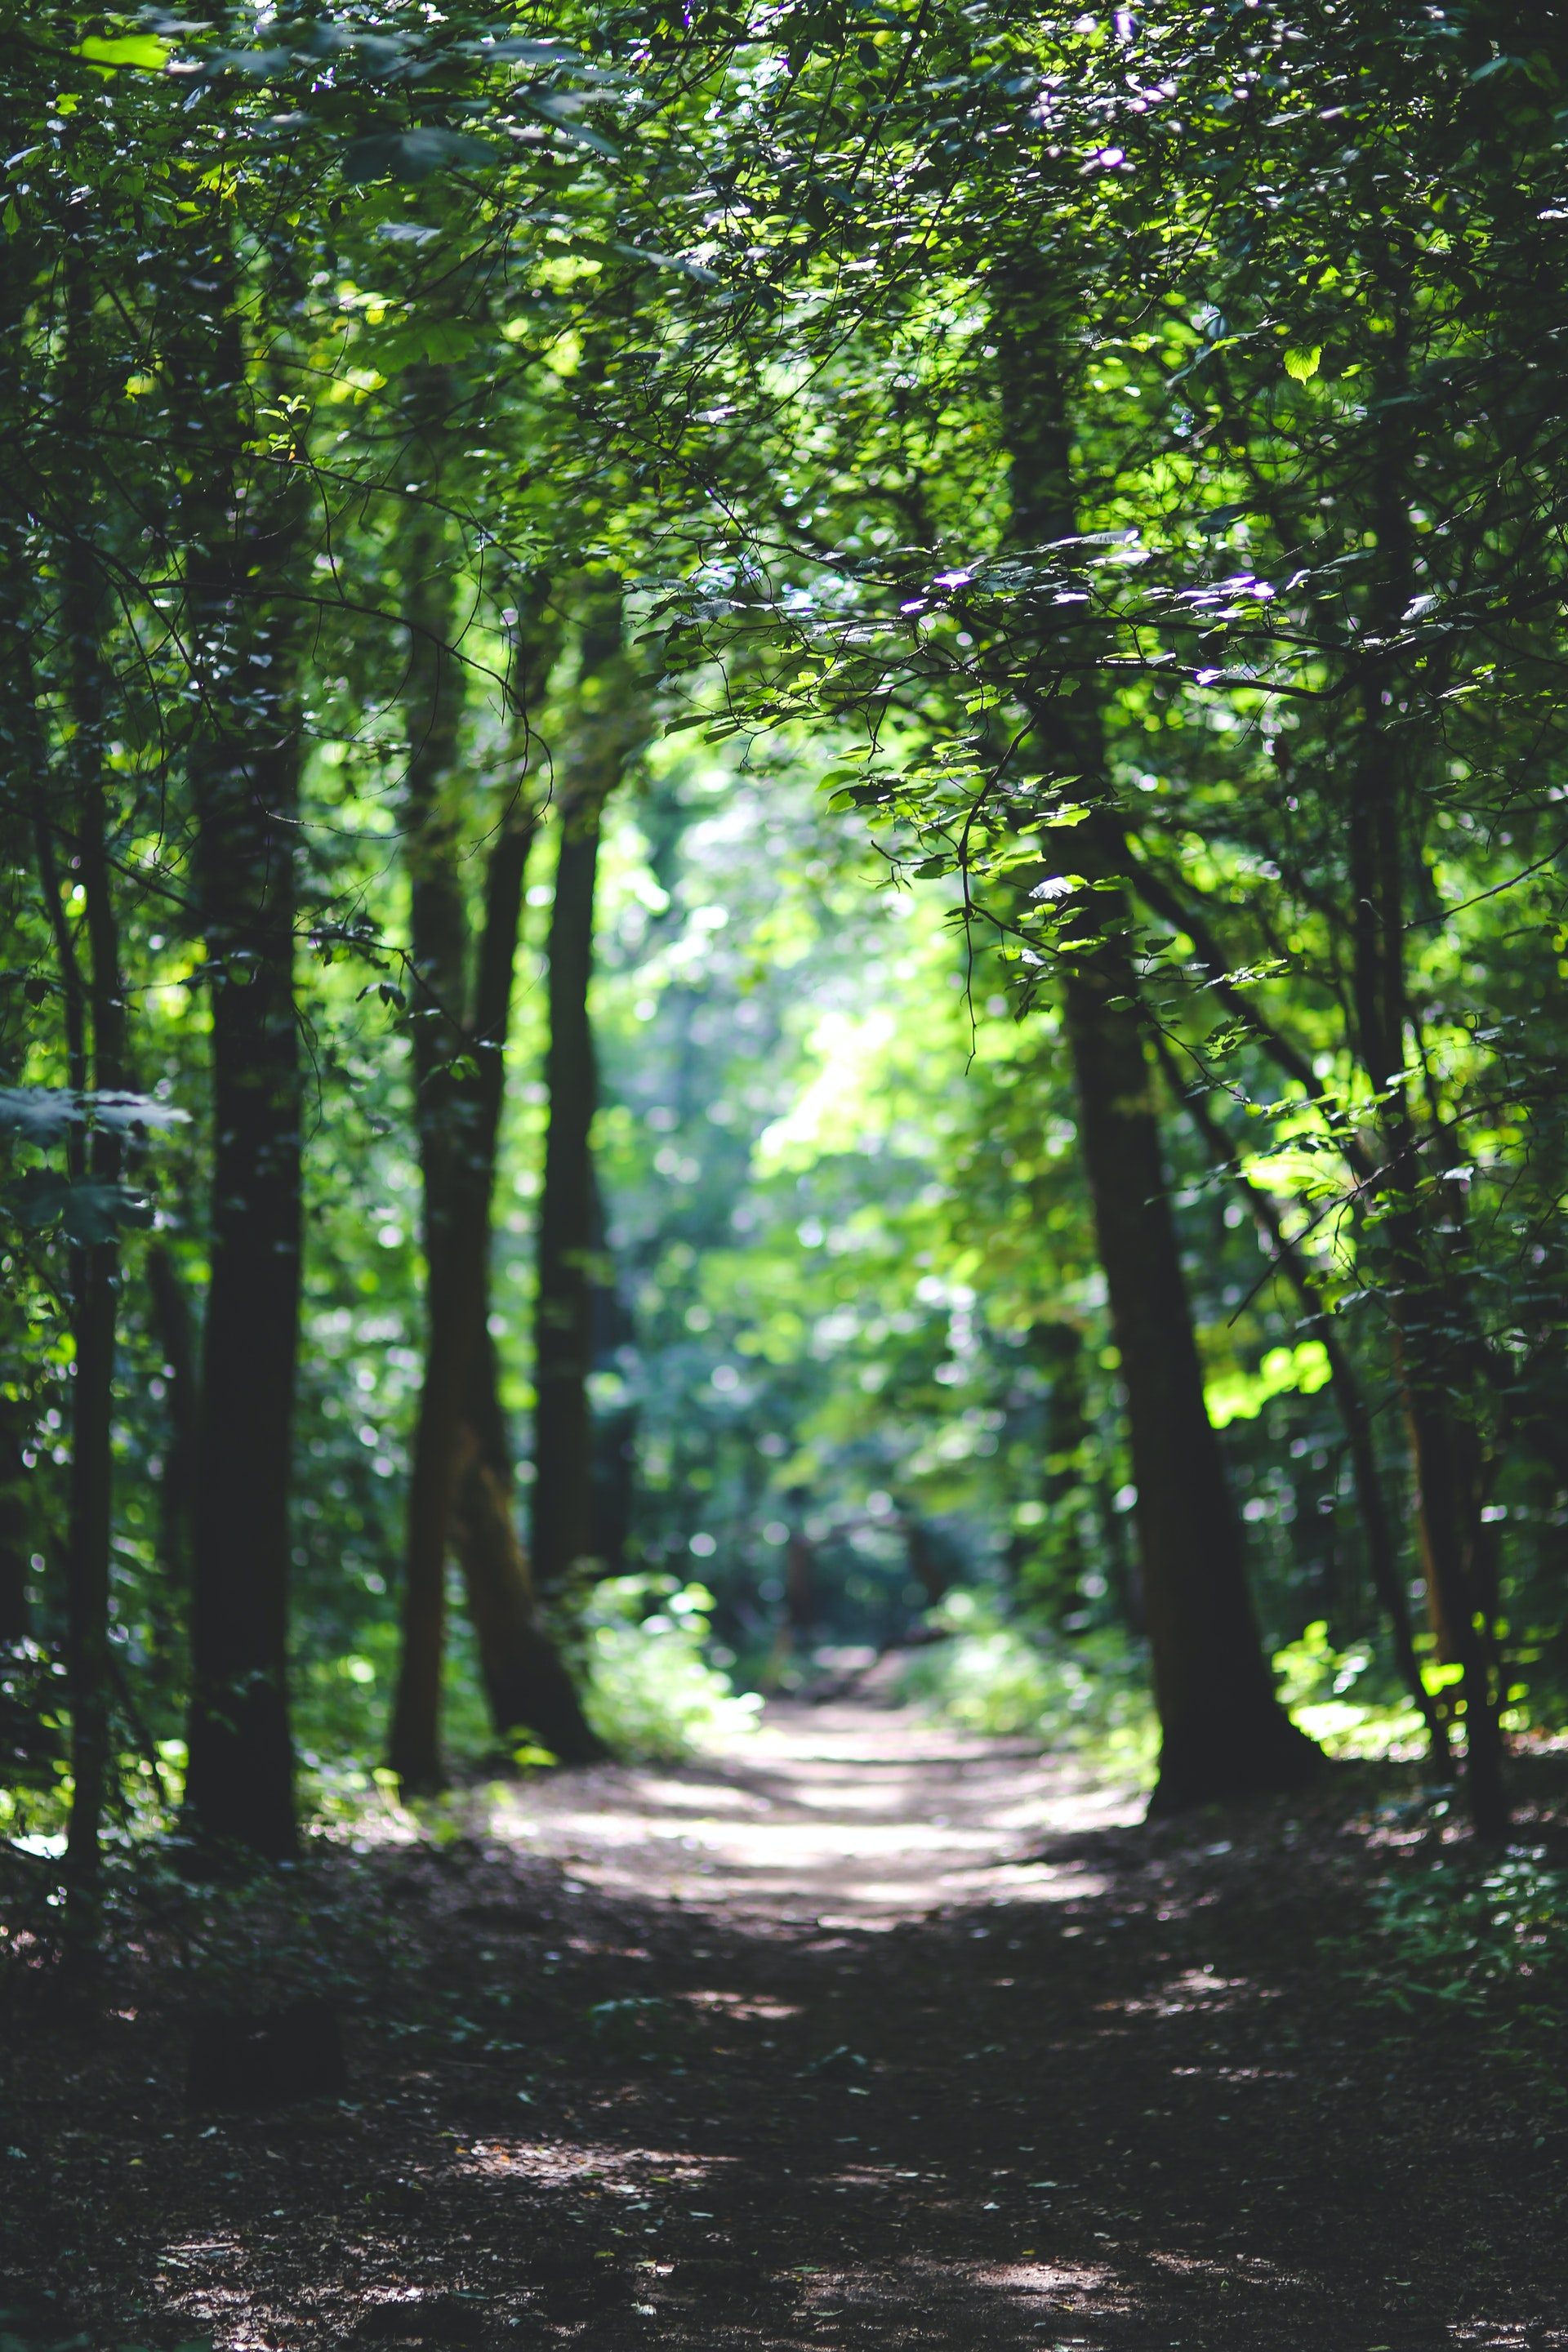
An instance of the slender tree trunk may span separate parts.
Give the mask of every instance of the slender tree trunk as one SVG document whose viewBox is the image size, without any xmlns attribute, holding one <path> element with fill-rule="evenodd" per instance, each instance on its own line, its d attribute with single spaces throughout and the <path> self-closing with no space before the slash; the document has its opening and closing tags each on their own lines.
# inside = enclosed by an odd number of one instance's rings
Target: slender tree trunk
<svg viewBox="0 0 1568 2352">
<path fill-rule="evenodd" d="M 300 1279 L 300 1077 L 293 972 L 300 755 L 292 615 L 282 601 L 298 516 L 291 493 L 245 478 L 237 391 L 245 372 L 229 254 L 216 239 L 207 263 L 222 324 L 211 352 L 190 363 L 183 394 L 205 408 L 227 453 L 193 488 L 187 523 L 189 623 L 200 709 L 189 757 L 197 831 L 195 860 L 211 1004 L 213 1164 L 198 1458 L 193 1527 L 192 1666 L 185 1802 L 192 1829 L 205 1841 L 232 1841 L 268 1858 L 289 1858 L 297 1849 L 287 1677 L 290 1461 Z"/>
<path fill-rule="evenodd" d="M 494 1723 L 500 1733 L 526 1727 L 561 1757 L 576 1761 L 601 1752 L 537 1612 L 528 1562 L 511 1519 L 510 1471 L 488 1327 L 489 1226 L 511 995 L 527 865 L 538 818 L 525 772 L 518 777 L 490 851 L 471 1011 L 468 1008 L 468 923 L 458 858 L 462 823 L 453 786 L 463 698 L 461 672 L 453 655 L 454 576 L 445 528 L 433 519 L 412 542 L 405 610 L 411 642 L 405 697 L 409 741 L 407 856 L 411 880 L 415 1062 L 425 1209 L 429 1339 L 410 1485 L 401 1663 L 390 1746 L 392 1766 L 409 1792 L 438 1789 L 444 1779 L 440 1733 L 447 1549 L 457 1549 Z M 427 370 L 412 386 L 410 422 L 428 472 L 437 474 L 450 385 L 446 370 Z M 525 709 L 543 690 L 558 641 L 547 623 L 532 634 L 520 689 Z"/>
<path fill-rule="evenodd" d="M 535 1339 L 535 1479 L 532 1493 L 532 1554 L 538 1587 L 546 1593 L 561 1589 L 576 1565 L 592 1558 L 595 1528 L 592 1415 L 588 1386 L 594 1343 L 595 1198 L 591 1162 L 591 1129 L 596 1101 L 596 1078 L 589 1005 L 596 865 L 602 810 L 645 723 L 623 646 L 619 583 L 589 583 L 574 734 L 563 765 L 560 845 L 549 942 L 548 1128 L 539 1235 Z"/>
<path fill-rule="evenodd" d="M 1432 1620 L 1442 1653 L 1462 1665 L 1468 1801 L 1478 1833 L 1500 1839 L 1510 1824 L 1500 1715 L 1503 1677 L 1497 1652 L 1495 1595 L 1479 1429 L 1458 1399 L 1475 1392 L 1466 1353 L 1445 1331 L 1453 1318 L 1440 1265 L 1434 1263 L 1421 1198 L 1418 1145 L 1404 1071 L 1409 1015 L 1405 958 L 1409 782 L 1403 742 L 1387 726 L 1386 708 L 1398 681 L 1382 659 L 1373 658 L 1361 678 L 1359 753 L 1352 774 L 1347 827 L 1355 1025 L 1361 1064 L 1380 1100 L 1381 1217 L 1369 1246 L 1380 1252 L 1415 1475 L 1419 1534 Z M 1381 391 L 1386 425 L 1377 485 L 1377 557 L 1372 593 L 1374 642 L 1391 631 L 1415 586 L 1409 434 L 1402 400 L 1410 380 L 1409 289 L 1401 267 L 1387 271 L 1395 331 Z"/>
<path fill-rule="evenodd" d="M 1279 1204 L 1268 1192 L 1244 1179 L 1241 1185 L 1255 1218 L 1297 1291 L 1329 1358 L 1333 1397 L 1345 1429 L 1373 1585 L 1386 1615 L 1401 1675 L 1427 1729 L 1430 1765 L 1443 1780 L 1451 1777 L 1452 1759 L 1447 1719 L 1440 1704 L 1426 1689 L 1415 1649 L 1396 1549 L 1375 1455 L 1371 1416 L 1359 1381 L 1309 1267 L 1285 1233 Z M 1184 1106 L 1216 1165 L 1230 1167 L 1235 1157 L 1227 1139 L 1199 1095 L 1181 1089 L 1168 1048 L 1162 1045 L 1161 1056 L 1168 1084 Z"/>
<path fill-rule="evenodd" d="M 599 815 L 597 805 L 564 805 L 549 941 L 548 1131 L 538 1243 L 539 1276 L 535 1315 L 535 1477 L 532 1492 L 532 1552 L 537 1578 L 545 1591 L 559 1590 L 575 1566 L 591 1557 L 593 1539 L 593 1433 L 587 1381 L 592 1361 L 591 1259 L 594 1241 L 589 1145 L 597 1087 L 588 1003 Z"/>
<path fill-rule="evenodd" d="M 112 1404 L 119 1256 L 115 1239 L 80 1244 L 72 1251 L 74 1378 L 67 1586 L 68 1648 L 72 1723 L 72 1801 L 68 1837 L 66 1934 L 68 1958 L 80 1965 L 95 1952 L 100 1934 L 100 1837 L 111 1767 L 109 1634 L 110 1553 L 112 1492 Z M 72 730 L 68 758 L 89 954 L 88 990 L 94 1090 L 115 1091 L 124 1085 L 124 1030 L 117 929 L 107 856 L 103 757 L 105 589 L 85 520 L 63 550 L 63 604 Z M 86 482 L 91 479 L 93 374 L 91 302 L 85 217 L 78 214 L 68 250 L 65 417 L 77 440 Z M 111 1186 L 121 1174 L 121 1149 L 114 1130 L 95 1127 L 88 1139 L 88 1166 L 93 1181 Z"/>
<path fill-rule="evenodd" d="M 169 1248 L 156 1242 L 148 1251 L 146 1267 L 153 1325 L 162 1354 L 167 1437 L 159 1485 L 159 1555 L 163 1581 L 183 1596 L 189 1582 L 191 1506 L 197 1450 L 196 1434 L 197 1395 L 196 1352 L 189 1297 Z"/>
<path fill-rule="evenodd" d="M 463 669 L 453 650 L 456 564 L 445 522 L 433 499 L 416 511 L 405 565 L 403 609 L 408 641 L 403 697 L 408 745 L 404 852 L 410 880 L 411 1019 L 416 1121 L 422 1176 L 428 1337 L 410 1475 L 402 1613 L 402 1652 L 388 1756 L 405 1793 L 431 1792 L 445 1784 L 440 1727 L 446 1612 L 445 1571 L 458 1471 L 458 1437 L 476 1318 L 483 1313 L 483 1257 L 461 1225 L 471 1187 L 462 1183 L 462 1076 L 453 1068 L 466 1046 L 467 917 L 457 858 L 461 826 L 452 780 L 464 698 Z M 433 492 L 439 480 L 446 419 L 452 394 L 450 370 L 437 366 L 413 371 L 408 388 L 409 462 Z"/>
<path fill-rule="evenodd" d="M 30 1621 L 27 1594 L 30 1562 L 28 1475 L 23 1458 L 24 1406 L 0 1399 L 0 1650 L 16 1645 L 29 1637 Z"/>
<path fill-rule="evenodd" d="M 1151 1066 L 1127 931 L 1129 914 L 1108 787 L 1097 700 L 1085 684 L 1071 703 L 1040 697 L 1034 709 L 1036 740 L 1058 773 L 1076 778 L 1075 796 L 1098 800 L 1096 814 L 1059 836 L 1061 856 L 1096 888 L 1084 894 L 1063 960 L 1064 1026 L 1078 1087 L 1080 1139 L 1128 1402 L 1142 1593 L 1163 1736 L 1160 1775 L 1151 1809 L 1165 1813 L 1217 1799 L 1301 1786 L 1321 1760 L 1277 1705 L 1247 1590 L 1241 1533 L 1204 1399 L 1202 1374 L 1161 1152 Z M 1058 355 L 1061 327 L 1032 260 L 1000 277 L 997 309 L 1015 542 L 1029 547 L 1067 539 L 1077 530 L 1068 400 Z"/>
<path fill-rule="evenodd" d="M 493 1342 L 483 1330 L 471 1367 L 454 1538 L 492 1720 L 501 1735 L 529 1733 L 565 1763 L 591 1762 L 606 1751 L 585 1721 L 574 1685 L 540 1616 L 528 1556 L 517 1533 L 510 1460 L 496 1381 Z"/>
</svg>

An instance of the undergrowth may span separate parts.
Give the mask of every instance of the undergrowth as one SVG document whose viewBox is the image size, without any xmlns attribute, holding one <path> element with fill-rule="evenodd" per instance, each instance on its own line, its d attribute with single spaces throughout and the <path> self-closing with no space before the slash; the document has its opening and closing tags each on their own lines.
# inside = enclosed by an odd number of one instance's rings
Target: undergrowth
<svg viewBox="0 0 1568 2352">
<path fill-rule="evenodd" d="M 1440 1856 L 1387 1879 L 1372 1895 L 1373 1928 L 1357 1955 L 1356 1971 L 1363 2005 L 1398 2013 L 1417 2027 L 1458 2017 L 1469 2021 L 1501 2059 L 1521 2068 L 1558 2104 L 1568 2101 L 1568 2087 L 1561 2080 L 1562 2036 L 1568 2008 L 1568 1871 L 1548 1864 L 1544 1848 L 1515 1846 L 1479 1872 L 1474 1858 Z"/>
<path fill-rule="evenodd" d="M 900 1699 L 925 1706 L 945 1719 L 979 1734 L 1037 1737 L 1043 1746 L 1079 1751 L 1109 1771 L 1149 1787 L 1154 1779 L 1158 1738 L 1144 1656 L 1123 1636 L 1108 1629 L 1069 1641 L 1025 1627 L 1003 1615 L 995 1597 L 981 1589 L 959 1588 L 950 1591 L 926 1619 L 929 1628 L 947 1637 L 912 1653 L 895 1686 Z"/>
</svg>

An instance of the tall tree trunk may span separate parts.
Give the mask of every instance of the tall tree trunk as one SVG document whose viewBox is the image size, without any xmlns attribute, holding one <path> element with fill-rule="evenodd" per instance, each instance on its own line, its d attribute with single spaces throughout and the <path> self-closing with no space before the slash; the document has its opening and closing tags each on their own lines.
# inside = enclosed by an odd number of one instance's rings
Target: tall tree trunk
<svg viewBox="0 0 1568 2352">
<path fill-rule="evenodd" d="M 595 578 L 587 584 L 574 721 L 562 766 L 560 844 L 549 940 L 548 1129 L 539 1230 L 535 1339 L 534 1482 L 532 1491 L 532 1554 L 538 1587 L 546 1593 L 561 1589 L 575 1566 L 592 1559 L 595 1529 L 593 1426 L 588 1381 L 593 1360 L 595 1199 L 591 1161 L 591 1130 L 596 1102 L 596 1077 L 589 1004 L 597 854 L 603 809 L 646 722 L 623 646 L 621 593 L 618 583 Z"/>
<path fill-rule="evenodd" d="M 0 1398 L 0 1650 L 23 1643 L 29 1635 L 28 1579 L 31 1549 L 28 1475 L 23 1458 L 23 1439 L 29 1417 L 23 1403 Z"/>
<path fill-rule="evenodd" d="M 406 404 L 410 457 L 433 493 L 416 512 L 405 572 L 403 612 L 408 640 L 403 696 L 407 747 L 404 851 L 410 881 L 411 1020 L 416 1125 L 423 1184 L 427 1345 L 410 1476 L 402 1608 L 402 1652 L 388 1755 L 405 1793 L 432 1791 L 444 1784 L 440 1721 L 446 1619 L 445 1570 L 458 1474 L 458 1436 L 476 1320 L 483 1312 L 483 1255 L 462 1225 L 467 1199 L 459 1135 L 465 1107 L 458 1059 L 465 1053 L 468 927 L 458 852 L 461 826 L 452 783 L 464 697 L 463 670 L 453 650 L 457 563 L 436 499 L 452 388 L 450 369 L 432 365 L 411 372 Z"/>
<path fill-rule="evenodd" d="M 488 1326 L 489 1225 L 512 986 L 527 864 L 538 820 L 524 759 L 490 851 L 471 1011 L 468 1003 L 468 921 L 459 864 L 460 818 L 453 787 L 463 698 L 462 674 L 453 652 L 454 572 L 447 533 L 433 507 L 411 545 L 404 610 L 410 641 L 405 698 L 409 748 L 406 852 L 410 870 L 414 1052 L 425 1217 L 429 1336 L 410 1485 L 400 1668 L 390 1746 L 391 1764 L 408 1791 L 436 1790 L 445 1779 L 440 1734 L 447 1549 L 456 1549 L 497 1731 L 531 1730 L 557 1755 L 578 1761 L 601 1752 L 537 1610 L 528 1562 L 511 1517 L 510 1473 Z M 451 383 L 446 369 L 422 371 L 410 388 L 410 425 L 424 467 L 437 475 Z M 518 688 L 525 717 L 547 682 L 558 639 L 543 616 L 530 634 Z"/>
<path fill-rule="evenodd" d="M 189 1580 L 190 1517 L 197 1451 L 197 1393 L 196 1352 L 189 1297 L 169 1248 L 156 1242 L 147 1252 L 146 1269 L 154 1328 L 162 1358 L 167 1436 L 159 1484 L 159 1558 L 163 1580 L 183 1596 Z"/>
<path fill-rule="evenodd" d="M 491 1714 L 498 1733 L 529 1730 L 566 1762 L 590 1761 L 606 1752 L 584 1715 L 574 1683 L 540 1615 L 531 1563 L 514 1518 L 513 1475 L 488 1313 L 489 1218 L 517 942 L 520 935 L 527 859 L 537 825 L 537 811 L 520 791 L 491 850 L 472 1021 L 473 1055 L 489 1096 L 483 1134 L 484 1280 L 469 1359 L 458 1451 L 462 1463 L 454 1535 Z M 542 632 L 539 686 L 557 646 L 552 633 Z"/>
<path fill-rule="evenodd" d="M 1058 836 L 1062 856 L 1095 887 L 1082 895 L 1062 960 L 1064 1025 L 1078 1088 L 1080 1139 L 1127 1398 L 1142 1592 L 1162 1732 L 1161 1770 L 1151 1810 L 1165 1813 L 1217 1799 L 1300 1787 L 1321 1763 L 1318 1751 L 1288 1720 L 1275 1697 L 1247 1590 L 1241 1532 L 1204 1401 L 1202 1374 L 1161 1152 L 1151 1065 L 1127 932 L 1130 919 L 1095 695 L 1086 682 L 1070 702 L 1041 694 L 1033 706 L 1036 741 L 1057 774 L 1076 779 L 1073 796 L 1099 803 L 1091 816 Z M 1015 542 L 1029 547 L 1069 539 L 1078 528 L 1071 469 L 1071 415 L 1059 355 L 1062 326 L 1033 261 L 999 274 L 996 311 Z"/>
<path fill-rule="evenodd" d="M 1441 1780 L 1450 1778 L 1452 1759 L 1447 1718 L 1440 1703 L 1426 1690 L 1415 1648 L 1394 1535 L 1386 1507 L 1373 1444 L 1372 1417 L 1352 1366 L 1307 1262 L 1286 1234 L 1279 1203 L 1262 1188 L 1243 1178 L 1241 1190 L 1278 1262 L 1292 1282 L 1329 1358 L 1333 1398 L 1344 1426 L 1373 1582 L 1388 1621 L 1397 1664 L 1427 1730 L 1430 1765 Z M 1184 1106 L 1216 1165 L 1230 1168 L 1236 1156 L 1226 1135 L 1199 1094 L 1181 1087 L 1170 1049 L 1161 1041 L 1161 1060 L 1169 1087 Z"/>
<path fill-rule="evenodd" d="M 66 1948 L 68 1958 L 79 1965 L 95 1951 L 100 1933 L 100 1836 L 110 1771 L 109 1606 L 112 1470 L 111 1431 L 119 1254 L 117 1241 L 108 1238 L 72 1250 L 74 1374 L 67 1587 L 72 1786 L 67 1858 Z M 65 547 L 63 602 L 72 733 L 68 752 L 79 867 L 85 904 L 93 1086 L 97 1091 L 118 1091 L 124 1083 L 124 1028 L 116 919 L 108 866 L 103 768 L 105 584 L 93 545 L 79 530 Z M 66 416 L 78 439 L 84 479 L 91 481 L 93 365 L 86 220 L 78 215 L 67 257 Z M 115 1131 L 97 1126 L 88 1139 L 88 1165 L 93 1181 L 111 1186 L 120 1175 L 121 1150 Z"/>
<path fill-rule="evenodd" d="M 1480 1436 L 1474 1415 L 1454 1402 L 1476 1391 L 1472 1367 L 1447 1328 L 1469 1319 L 1446 1295 L 1443 1270 L 1421 1202 L 1418 1143 L 1404 1074 L 1409 1014 L 1405 971 L 1408 780 L 1403 740 L 1386 721 L 1398 677 L 1380 656 L 1368 661 L 1361 679 L 1359 752 L 1351 777 L 1346 855 L 1352 898 L 1352 984 L 1357 1046 L 1365 1076 L 1380 1099 L 1381 1221 L 1367 1243 L 1384 1256 L 1385 1292 L 1415 1473 L 1419 1538 L 1438 1650 L 1462 1665 L 1468 1804 L 1479 1834 L 1499 1839 L 1510 1825 L 1500 1716 L 1503 1678 L 1497 1652 L 1495 1557 L 1490 1531 L 1481 1517 L 1487 1494 Z M 1372 643 L 1390 635 L 1415 586 L 1415 545 L 1409 516 L 1411 446 L 1405 402 L 1411 376 L 1408 284 L 1401 264 L 1385 272 L 1395 330 L 1380 392 L 1385 423 L 1376 488 L 1377 549 L 1372 591 Z"/>
<path fill-rule="evenodd" d="M 585 1720 L 573 1679 L 541 1619 L 528 1556 L 516 1525 L 510 1455 L 497 1385 L 494 1347 L 488 1330 L 481 1329 L 470 1372 L 454 1538 L 492 1720 L 501 1735 L 528 1733 L 565 1763 L 591 1762 L 606 1751 Z"/>
<path fill-rule="evenodd" d="M 185 533 L 190 637 L 200 708 L 188 759 L 196 819 L 195 871 L 210 992 L 213 1128 L 209 1283 L 204 1331 L 200 1448 L 193 1525 L 192 1661 L 185 1808 L 200 1839 L 235 1842 L 269 1858 L 289 1858 L 297 1847 L 287 1680 L 290 1462 L 300 1280 L 300 1076 L 293 975 L 300 757 L 292 615 L 283 601 L 298 517 L 291 490 L 246 478 L 238 394 L 245 361 L 234 299 L 233 264 L 218 231 L 205 259 L 220 327 L 210 353 L 187 357 L 184 398 L 200 404 L 226 445 L 212 472 L 193 484 Z"/>
</svg>

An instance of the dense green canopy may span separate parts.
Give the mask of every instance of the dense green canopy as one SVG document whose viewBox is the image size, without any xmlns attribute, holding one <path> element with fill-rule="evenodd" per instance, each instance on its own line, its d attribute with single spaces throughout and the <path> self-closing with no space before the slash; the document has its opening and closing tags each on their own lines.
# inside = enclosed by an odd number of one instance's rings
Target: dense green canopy
<svg viewBox="0 0 1568 2352">
<path fill-rule="evenodd" d="M 10 1827 L 64 1822 L 89 1927 L 100 1824 L 184 1804 L 192 1832 L 289 1851 L 301 1755 L 312 1805 L 386 1756 L 410 1790 L 487 1750 L 647 1743 L 911 1631 L 946 1634 L 932 1685 L 984 1722 L 1094 1726 L 1150 1762 L 1140 1692 L 1152 1662 L 1163 1803 L 1298 1780 L 1316 1759 L 1278 1707 L 1268 1660 L 1314 1738 L 1463 1750 L 1480 1825 L 1506 1823 L 1506 1743 L 1558 1724 L 1568 1594 L 1563 633 L 1564 42 L 1539 10 L 1253 4 L 1056 17 L 999 0 L 716 10 L 421 11 L 392 3 L 337 12 L 7 16 L 8 159 L 0 262 L 0 799 L 6 936 L 0 994 L 6 1287 L 0 1313 L 0 1596 Z"/>
</svg>

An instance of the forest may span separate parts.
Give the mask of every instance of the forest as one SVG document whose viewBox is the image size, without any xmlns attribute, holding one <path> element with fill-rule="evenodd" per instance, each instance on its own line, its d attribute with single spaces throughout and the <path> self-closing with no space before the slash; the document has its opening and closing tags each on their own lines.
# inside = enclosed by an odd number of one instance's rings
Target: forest
<svg viewBox="0 0 1568 2352">
<path fill-rule="evenodd" d="M 350 1 L 92 14 L 12 3 L 0 228 L 0 2013 L 17 2197 L 0 2226 L 0 2320 L 16 2344 L 669 2343 L 973 2342 L 1299 2342 L 1280 2265 L 1310 2273 L 1318 2323 L 1369 2347 L 1561 2340 L 1559 2032 L 1568 1990 L 1568 21 L 1555 6 L 1252 0 L 1055 14 L 1016 0 Z M 1216 2109 L 1145 2106 L 1161 2072 L 1235 2086 L 1297 2072 L 1247 2176 L 1168 2205 Z M 590 2247 L 585 2215 L 647 2159 L 721 2207 L 668 2261 Z M 910 2099 L 921 2084 L 957 2179 L 1052 2171 L 1021 2251 L 973 2184 L 943 2204 Z M 862 2159 L 906 2216 L 837 2238 L 781 2182 Z M 1497 2189 L 1467 2255 L 1445 2203 L 1460 2141 Z M 1380 2218 L 1363 2209 L 1398 2148 L 1435 2193 Z M 1097 2100 L 1129 2163 L 1095 2187 Z"/>
</svg>

